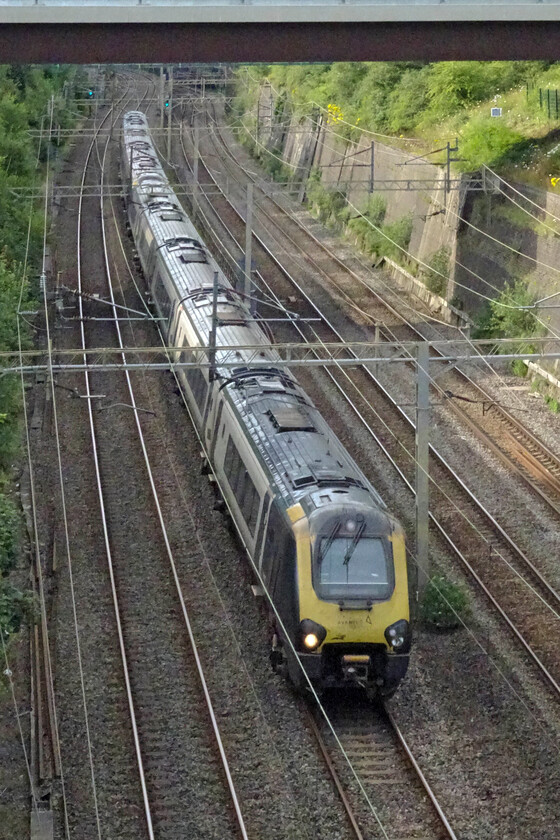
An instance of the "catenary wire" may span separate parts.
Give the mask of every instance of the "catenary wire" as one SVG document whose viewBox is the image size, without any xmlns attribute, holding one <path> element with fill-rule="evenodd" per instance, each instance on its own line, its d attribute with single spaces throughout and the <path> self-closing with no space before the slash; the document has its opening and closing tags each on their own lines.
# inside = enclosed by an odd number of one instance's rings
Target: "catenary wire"
<svg viewBox="0 0 560 840">
<path fill-rule="evenodd" d="M 380 421 L 384 423 L 384 422 L 380 416 L 375 410 L 367 398 L 358 388 L 353 382 L 352 384 L 353 386 L 374 412 Z M 416 460 L 414 454 L 409 451 L 401 441 L 397 439 L 398 444 L 412 461 L 416 464 Z M 515 572 L 518 576 L 543 602 L 547 606 L 548 606 L 542 597 L 543 596 L 538 595 L 528 582 L 517 572 Z M 449 502 L 453 505 L 462 516 L 465 517 L 465 515 L 449 497 L 444 493 Z M 316 332 L 312 327 L 311 329 L 316 338 L 320 343 L 322 343 L 320 338 Z M 500 554 L 501 559 L 509 565 L 512 571 L 515 571 L 504 557 Z M 344 376 L 350 381 L 350 377 L 346 371 L 342 371 Z M 469 524 L 474 530 L 478 532 L 475 525 L 468 520 Z M 556 618 L 560 618 L 560 616 L 549 606 Z M 436 487 L 433 477 L 428 475 L 430 480 Z M 396 438 L 396 437 L 386 425 L 387 430 Z M 431 379 L 433 385 L 436 385 L 435 380 Z M 443 493 L 442 489 L 438 487 L 439 491 Z M 482 538 L 487 542 L 486 538 Z"/>
<path fill-rule="evenodd" d="M 504 675 L 502 675 L 504 678 L 506 682 L 514 692 L 516 696 L 518 696 L 517 694 L 511 685 L 511 684 Z M 472 633 L 472 631 L 469 631 L 473 636 L 477 642 L 477 643 L 481 649 L 484 649 L 483 645 L 479 642 L 476 639 Z M 496 664 L 496 667 L 499 673 L 502 673 L 498 666 Z M 528 708 L 524 702 L 525 701 L 521 701 L 526 708 Z M 464 623 L 461 619 L 461 623 L 463 623 L 464 625 Z M 532 712 L 529 711 L 533 717 Z M 521 699 L 520 697 L 519 699 Z M 542 724 L 541 725 L 542 727 Z"/>
<path fill-rule="evenodd" d="M 398 247 L 409 257 L 425 267 L 429 268 L 444 279 L 447 280 L 447 277 L 442 273 L 436 269 L 433 269 L 422 262 L 408 251 L 400 246 L 386 234 L 383 235 L 393 244 Z M 455 260 L 455 264 L 462 268 L 487 285 L 497 292 L 500 291 L 470 269 Z M 503 385 L 503 377 L 500 376 L 499 372 L 495 370 L 488 360 L 484 360 L 483 363 L 493 377 L 496 377 Z M 364 218 L 377 230 L 381 233 L 383 233 L 382 229 L 376 227 L 366 216 L 355 208 L 358 215 Z M 428 316 L 430 321 L 447 326 L 447 324 L 444 324 L 431 316 Z M 470 346 L 475 354 L 480 355 L 478 350 L 472 343 Z M 382 284 L 389 288 L 392 293 L 395 294 L 395 290 L 391 288 L 381 279 Z M 520 407 L 522 407 L 521 400 L 515 394 L 513 399 L 516 399 Z M 339 194 L 343 195 L 348 206 L 349 202 L 346 195 L 342 192 Z M 247 174 L 255 174 L 241 166 Z M 413 309 L 405 300 L 404 305 L 408 308 Z M 469 342 L 468 335 L 465 339 Z M 457 283 L 455 284 L 460 286 L 463 284 Z M 296 259 L 293 255 L 289 255 L 293 258 Z M 396 296 L 401 299 L 399 295 Z M 538 319 L 536 315 L 534 317 Z"/>
</svg>

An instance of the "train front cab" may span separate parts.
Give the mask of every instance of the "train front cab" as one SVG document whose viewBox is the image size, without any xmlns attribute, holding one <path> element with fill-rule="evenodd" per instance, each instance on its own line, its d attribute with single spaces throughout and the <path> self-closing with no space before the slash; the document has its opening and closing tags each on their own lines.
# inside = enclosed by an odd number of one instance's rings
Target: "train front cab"
<svg viewBox="0 0 560 840">
<path fill-rule="evenodd" d="M 300 621 L 294 640 L 301 666 L 317 690 L 361 686 L 372 696 L 390 696 L 407 672 L 410 646 L 408 591 L 404 536 L 399 524 L 380 509 L 341 506 L 338 510 L 316 510 L 308 518 L 300 504 L 289 509 L 295 539 Z M 290 677 L 298 687 L 305 688 L 308 683 L 293 656 L 288 661 Z"/>
</svg>

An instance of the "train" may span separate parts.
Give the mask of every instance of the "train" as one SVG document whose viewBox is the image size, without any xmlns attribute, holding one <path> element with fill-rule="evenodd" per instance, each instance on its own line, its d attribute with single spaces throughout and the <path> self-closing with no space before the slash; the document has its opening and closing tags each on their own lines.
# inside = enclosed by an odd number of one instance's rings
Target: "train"
<svg viewBox="0 0 560 840">
<path fill-rule="evenodd" d="M 373 698 L 391 697 L 407 671 L 411 645 L 406 547 L 403 529 L 287 367 L 250 310 L 243 294 L 230 282 L 208 250 L 169 183 L 154 144 L 146 116 L 138 110 L 124 114 L 121 165 L 128 221 L 151 301 L 175 363 L 192 362 L 200 366 L 175 368 L 212 474 L 263 590 L 271 619 L 270 658 L 274 669 L 285 673 L 298 690 L 322 691 L 358 687 Z M 219 367 L 225 353 L 220 347 L 235 348 L 235 367 Z M 214 326 L 215 344 L 209 347 L 209 337 Z M 250 363 L 258 355 L 259 367 Z"/>
</svg>

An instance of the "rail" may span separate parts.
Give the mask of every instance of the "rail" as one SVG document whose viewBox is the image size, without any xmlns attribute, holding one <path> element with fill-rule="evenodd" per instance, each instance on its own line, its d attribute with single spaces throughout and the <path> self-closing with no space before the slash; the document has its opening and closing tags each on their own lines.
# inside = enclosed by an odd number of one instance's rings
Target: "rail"
<svg viewBox="0 0 560 840">
<path fill-rule="evenodd" d="M 525 637 L 493 594 L 451 536 L 432 512 L 429 519 L 441 534 L 448 545 L 494 606 L 534 663 L 556 696 L 560 695 L 560 684 L 545 665 Z M 492 516 L 482 505 L 457 474 L 434 447 L 430 447 L 431 454 L 443 468 L 456 482 L 495 532 L 499 534 L 516 556 L 533 571 L 531 564 L 526 563 L 527 559 Z M 302 296 L 313 313 L 321 318 L 338 340 L 342 342 L 342 336 L 324 315 L 298 281 L 288 273 L 263 240 L 253 232 L 254 238 Z M 410 492 L 414 495 L 414 489 L 387 449 L 339 383 L 333 382 L 347 401 L 356 415 L 372 435 L 379 447 L 400 475 Z M 365 373 L 393 406 L 404 422 L 413 430 L 413 422 L 378 380 L 369 368 L 364 368 Z M 543 582 L 554 602 L 558 604 L 558 596 L 545 581 Z M 243 222 L 242 213 L 234 206 L 228 196 L 224 197 Z M 294 327 L 304 336 L 295 320 Z M 276 297 L 269 286 L 269 293 Z"/>
</svg>

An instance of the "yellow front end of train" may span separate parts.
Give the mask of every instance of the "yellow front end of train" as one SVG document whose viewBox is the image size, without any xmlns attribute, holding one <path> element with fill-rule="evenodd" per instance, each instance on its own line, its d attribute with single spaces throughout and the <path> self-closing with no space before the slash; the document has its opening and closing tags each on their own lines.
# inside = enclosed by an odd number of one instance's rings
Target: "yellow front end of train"
<svg viewBox="0 0 560 840">
<path fill-rule="evenodd" d="M 305 675 L 318 690 L 356 685 L 365 688 L 370 695 L 391 696 L 407 671 L 411 639 L 405 542 L 401 526 L 384 511 L 344 507 L 325 516 L 319 514 L 307 516 L 299 503 L 288 510 L 296 543 L 296 558 L 299 622 L 294 641 L 299 662 L 291 661 L 289 671 L 292 679 L 300 688 L 308 685 Z"/>
</svg>

